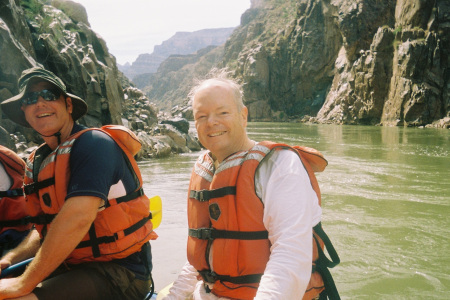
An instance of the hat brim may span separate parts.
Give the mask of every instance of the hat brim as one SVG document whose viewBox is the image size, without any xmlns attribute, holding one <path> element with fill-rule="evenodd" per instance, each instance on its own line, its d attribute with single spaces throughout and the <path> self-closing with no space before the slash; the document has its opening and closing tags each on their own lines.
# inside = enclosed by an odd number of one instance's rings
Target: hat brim
<svg viewBox="0 0 450 300">
<path fill-rule="evenodd" d="M 26 120 L 24 113 L 21 108 L 21 100 L 25 93 L 25 90 L 17 95 L 6 100 L 1 103 L 2 111 L 7 115 L 9 119 L 18 124 L 25 127 L 32 128 Z M 69 93 L 64 94 L 72 99 L 72 104 L 73 108 L 72 115 L 73 120 L 76 121 L 87 113 L 87 105 L 85 101 L 79 97 L 73 94 Z"/>
</svg>

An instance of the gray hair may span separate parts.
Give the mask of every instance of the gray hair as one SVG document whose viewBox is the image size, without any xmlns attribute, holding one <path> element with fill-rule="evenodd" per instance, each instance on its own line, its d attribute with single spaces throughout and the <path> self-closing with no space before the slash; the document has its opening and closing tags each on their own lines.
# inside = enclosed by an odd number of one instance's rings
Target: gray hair
<svg viewBox="0 0 450 300">
<path fill-rule="evenodd" d="M 195 85 L 190 91 L 188 95 L 189 101 L 193 102 L 195 95 L 200 89 L 208 84 L 217 82 L 222 83 L 230 87 L 233 93 L 235 102 L 239 112 L 244 107 L 243 100 L 243 96 L 242 85 L 240 84 L 234 79 L 230 77 L 231 72 L 226 68 L 220 69 L 214 68 L 205 76 L 207 77 L 201 80 L 197 79 L 195 81 Z"/>
</svg>

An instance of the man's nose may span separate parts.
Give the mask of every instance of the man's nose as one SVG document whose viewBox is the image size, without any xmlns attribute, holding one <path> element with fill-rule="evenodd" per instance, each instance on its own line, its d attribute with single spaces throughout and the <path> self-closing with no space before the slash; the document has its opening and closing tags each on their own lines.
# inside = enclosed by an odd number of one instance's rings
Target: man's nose
<svg viewBox="0 0 450 300">
<path fill-rule="evenodd" d="M 214 114 L 212 114 L 208 116 L 207 122 L 209 126 L 217 124 L 218 122 L 217 116 Z"/>
<path fill-rule="evenodd" d="M 38 96 L 38 98 L 36 104 L 38 106 L 45 105 L 47 103 L 47 99 L 46 101 L 42 96 Z"/>
</svg>

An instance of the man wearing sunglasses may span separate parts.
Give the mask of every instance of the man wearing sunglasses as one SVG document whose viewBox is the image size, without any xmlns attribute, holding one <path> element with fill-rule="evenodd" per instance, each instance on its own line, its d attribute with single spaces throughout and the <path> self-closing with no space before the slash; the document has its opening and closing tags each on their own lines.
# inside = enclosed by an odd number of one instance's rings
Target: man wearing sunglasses
<svg viewBox="0 0 450 300">
<path fill-rule="evenodd" d="M 0 269 L 31 257 L 35 257 L 23 274 L 17 277 L 0 280 L 0 299 L 143 299 L 151 287 L 151 254 L 149 240 L 156 238 L 150 219 L 149 202 L 142 189 L 142 177 L 133 157 L 140 148 L 140 144 L 135 136 L 123 127 L 113 126 L 89 129 L 75 122 L 87 112 L 87 104 L 79 97 L 68 92 L 62 80 L 46 69 L 36 67 L 23 71 L 18 83 L 19 94 L 2 102 L 2 111 L 15 123 L 32 128 L 41 135 L 45 143 L 30 155 L 27 161 L 24 184 L 30 218 L 35 227 L 23 243 L 0 259 Z"/>
</svg>

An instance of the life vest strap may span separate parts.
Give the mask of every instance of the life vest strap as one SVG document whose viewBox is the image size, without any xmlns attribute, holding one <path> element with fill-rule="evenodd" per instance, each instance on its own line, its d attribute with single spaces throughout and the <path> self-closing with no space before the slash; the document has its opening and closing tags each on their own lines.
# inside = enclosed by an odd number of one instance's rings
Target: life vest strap
<svg viewBox="0 0 450 300">
<path fill-rule="evenodd" d="M 115 203 L 117 204 L 128 201 L 133 200 L 145 194 L 143 188 L 141 188 L 129 194 L 116 198 L 115 199 Z M 105 208 L 110 207 L 111 205 L 110 201 L 106 201 Z"/>
<path fill-rule="evenodd" d="M 89 234 L 89 241 L 91 241 L 91 244 L 93 256 L 94 258 L 99 257 L 100 257 L 100 253 L 99 244 L 100 244 L 98 240 L 94 224 L 91 224 L 88 234 Z"/>
<path fill-rule="evenodd" d="M 232 283 L 237 284 L 244 284 L 259 283 L 263 274 L 253 274 L 238 276 L 234 277 L 226 275 L 220 275 L 210 271 L 211 270 L 206 270 L 202 271 L 198 271 L 202 278 L 204 282 L 211 283 L 213 283 L 217 281 L 223 281 Z"/>
<path fill-rule="evenodd" d="M 0 221 L 0 228 L 3 227 L 15 227 L 25 225 L 27 225 L 31 222 L 26 218 L 28 217 L 24 217 L 24 218 L 13 220 L 4 220 Z"/>
<path fill-rule="evenodd" d="M 0 191 L 0 197 L 14 197 L 23 196 L 24 194 L 22 189 L 20 188 L 16 188 L 18 189 L 12 189 L 5 191 Z"/>
<path fill-rule="evenodd" d="M 212 240 L 220 238 L 223 239 L 228 239 L 251 240 L 255 240 L 268 239 L 268 231 L 235 231 L 219 230 L 212 228 L 204 228 L 192 229 L 190 228 L 188 233 L 190 237 L 206 240 Z"/>
<path fill-rule="evenodd" d="M 329 269 L 334 267 L 340 263 L 340 259 L 335 249 L 326 233 L 324 231 L 321 225 L 320 221 L 313 229 L 317 236 L 322 240 L 327 251 L 331 259 L 327 257 L 321 247 L 317 237 L 313 235 L 318 251 L 319 256 L 315 263 L 315 267 L 313 264 L 313 270 L 317 271 L 322 277 L 324 284 L 325 289 L 320 295 L 320 299 L 339 300 L 340 296 L 337 290 L 336 286 Z"/>
<path fill-rule="evenodd" d="M 236 187 L 234 186 L 227 186 L 229 187 L 224 187 L 216 189 L 210 190 L 201 190 L 197 191 L 195 190 L 191 190 L 189 195 L 190 197 L 202 202 L 209 201 L 210 199 L 223 197 L 229 195 L 236 195 Z"/>
<path fill-rule="evenodd" d="M 27 216 L 20 219 L 12 220 L 6 220 L 0 221 L 0 227 L 13 227 L 22 225 L 26 225 L 32 223 L 32 224 L 45 225 L 51 223 L 55 216 L 56 215 L 48 214 L 42 214 L 44 215 L 32 216 Z"/>
<path fill-rule="evenodd" d="M 92 247 L 93 251 L 94 257 L 100 256 L 100 252 L 98 250 L 98 256 L 95 256 L 95 253 L 97 253 L 98 245 L 108 243 L 114 242 L 119 239 L 119 233 L 112 234 L 114 235 L 97 237 L 94 230 L 90 230 L 89 235 L 89 240 L 84 241 L 80 242 L 76 248 L 79 249 L 79 248 Z M 131 234 L 136 231 L 147 223 L 151 218 L 152 216 L 151 213 L 147 216 L 136 223 L 125 229 L 123 231 L 124 236 Z"/>
<path fill-rule="evenodd" d="M 46 225 L 51 223 L 55 217 L 57 215 L 53 214 L 42 214 L 44 215 L 32 216 L 28 216 L 23 219 L 27 219 L 27 223 L 31 223 L 41 225 Z"/>
<path fill-rule="evenodd" d="M 25 185 L 24 186 L 24 191 L 25 195 L 29 195 L 35 193 L 37 193 L 39 190 L 44 188 L 55 184 L 55 178 L 53 177 L 41 181 L 35 182 Z"/>
<path fill-rule="evenodd" d="M 136 231 L 143 226 L 152 218 L 152 214 L 150 212 L 149 215 L 136 223 L 132 225 L 126 229 L 124 231 L 124 235 L 126 236 L 130 234 L 131 234 Z"/>
<path fill-rule="evenodd" d="M 331 242 L 331 241 L 323 229 L 321 225 L 321 221 L 315 226 L 313 228 L 314 232 L 321 238 L 328 253 L 331 259 L 331 260 L 327 257 L 318 243 L 317 239 L 315 237 L 318 248 L 319 255 L 318 264 L 321 264 L 328 268 L 332 268 L 336 266 L 336 265 L 340 263 L 340 259 L 337 253 L 337 252 Z"/>
<path fill-rule="evenodd" d="M 4 220 L 0 221 L 0 228 L 3 227 L 14 227 L 23 225 L 27 225 L 29 222 L 24 218 L 16 220 Z"/>
</svg>

